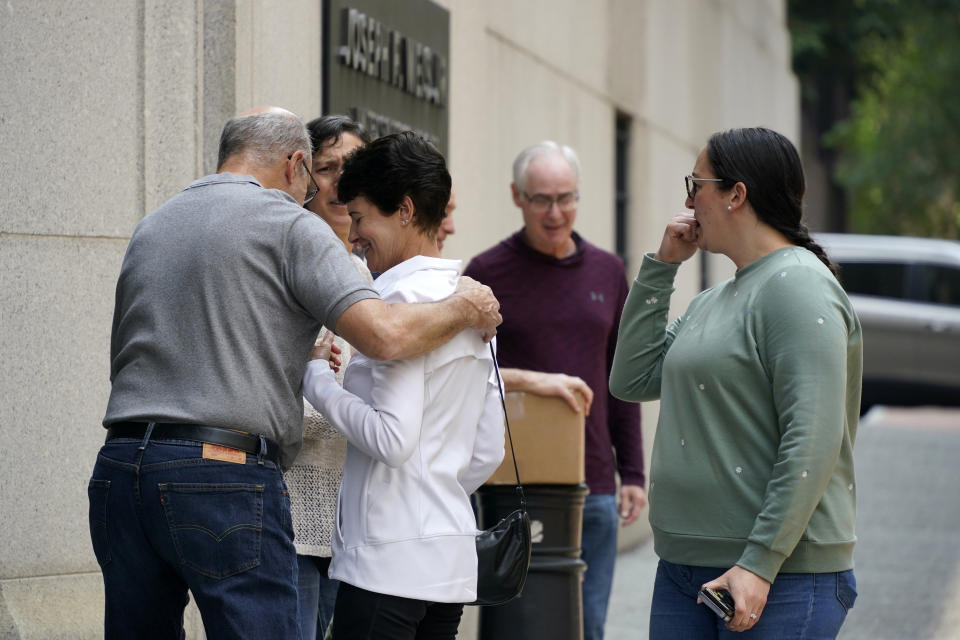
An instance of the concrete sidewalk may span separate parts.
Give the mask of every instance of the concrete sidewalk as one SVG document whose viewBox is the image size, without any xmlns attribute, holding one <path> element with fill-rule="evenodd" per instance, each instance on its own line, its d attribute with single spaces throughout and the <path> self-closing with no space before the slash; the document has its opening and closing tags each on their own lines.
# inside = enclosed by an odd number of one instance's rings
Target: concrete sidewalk
<svg viewBox="0 0 960 640">
<path fill-rule="evenodd" d="M 648 627 L 652 592 L 658 559 L 653 550 L 652 538 L 648 537 L 642 542 L 630 550 L 620 552 L 618 556 L 614 578 L 614 583 L 609 607 L 606 627 L 605 640 L 646 640 L 648 636 Z"/>
</svg>

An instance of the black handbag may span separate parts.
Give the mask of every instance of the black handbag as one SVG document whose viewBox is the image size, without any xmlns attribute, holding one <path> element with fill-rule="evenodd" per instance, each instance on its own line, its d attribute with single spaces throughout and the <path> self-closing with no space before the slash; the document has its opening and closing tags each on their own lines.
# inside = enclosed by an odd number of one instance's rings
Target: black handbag
<svg viewBox="0 0 960 640">
<path fill-rule="evenodd" d="M 530 520 L 525 508 L 525 499 L 520 480 L 503 394 L 503 389 L 495 354 L 491 342 L 490 347 L 496 373 L 507 434 L 510 444 L 517 481 L 516 489 L 519 500 L 519 508 L 508 515 L 491 528 L 477 533 L 476 540 L 478 567 L 477 600 L 469 604 L 487 606 L 507 603 L 521 594 L 529 569 L 532 547 Z"/>
</svg>

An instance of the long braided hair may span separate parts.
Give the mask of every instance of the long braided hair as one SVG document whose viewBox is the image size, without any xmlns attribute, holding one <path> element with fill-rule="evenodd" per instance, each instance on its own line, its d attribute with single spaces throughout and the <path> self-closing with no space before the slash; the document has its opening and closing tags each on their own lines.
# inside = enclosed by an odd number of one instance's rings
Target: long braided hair
<svg viewBox="0 0 960 640">
<path fill-rule="evenodd" d="M 802 201 L 805 190 L 804 173 L 797 149 L 786 137 L 769 129 L 758 127 L 733 129 L 713 134 L 707 142 L 707 156 L 716 177 L 722 179 L 721 189 L 730 189 L 738 182 L 743 182 L 747 190 L 747 198 L 761 221 L 784 234 L 790 242 L 810 250 L 837 276 L 838 271 L 822 247 L 814 242 L 802 220 Z"/>
</svg>

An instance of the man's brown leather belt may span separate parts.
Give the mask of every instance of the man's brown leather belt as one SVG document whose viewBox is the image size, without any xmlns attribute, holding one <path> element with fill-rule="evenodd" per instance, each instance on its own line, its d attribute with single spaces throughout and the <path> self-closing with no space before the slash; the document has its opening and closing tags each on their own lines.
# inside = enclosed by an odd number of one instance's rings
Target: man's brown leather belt
<svg viewBox="0 0 960 640">
<path fill-rule="evenodd" d="M 156 423 L 151 434 L 151 440 L 183 440 L 214 444 L 258 455 L 261 447 L 261 436 L 242 431 L 206 425 L 173 423 Z M 106 441 L 118 438 L 143 439 L 149 423 L 141 422 L 117 422 L 109 425 L 107 432 Z M 279 464 L 279 448 L 275 442 L 267 438 L 263 438 L 266 444 L 265 458 Z"/>
</svg>

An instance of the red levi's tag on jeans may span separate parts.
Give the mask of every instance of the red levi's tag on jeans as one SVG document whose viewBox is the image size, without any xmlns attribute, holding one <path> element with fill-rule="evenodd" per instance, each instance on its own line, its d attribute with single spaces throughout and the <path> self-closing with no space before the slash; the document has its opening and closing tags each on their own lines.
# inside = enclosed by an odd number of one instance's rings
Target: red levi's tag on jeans
<svg viewBox="0 0 960 640">
<path fill-rule="evenodd" d="M 202 458 L 241 464 L 246 464 L 246 452 L 218 445 L 203 442 L 202 453 Z"/>
</svg>

